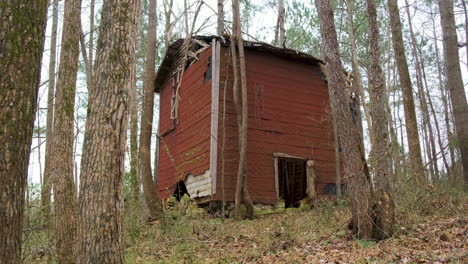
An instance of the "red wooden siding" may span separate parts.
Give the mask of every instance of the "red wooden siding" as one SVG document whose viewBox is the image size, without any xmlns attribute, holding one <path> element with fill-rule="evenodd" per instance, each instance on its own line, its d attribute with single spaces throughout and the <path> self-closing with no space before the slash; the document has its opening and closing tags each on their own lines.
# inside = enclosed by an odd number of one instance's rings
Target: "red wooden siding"
<svg viewBox="0 0 468 264">
<path fill-rule="evenodd" d="M 273 153 L 279 152 L 294 156 L 302 157 L 315 160 L 318 178 L 317 191 L 321 195 L 324 185 L 335 182 L 335 158 L 333 142 L 333 133 L 329 113 L 329 99 L 326 84 L 323 80 L 318 65 L 312 65 L 256 51 L 246 50 L 246 69 L 247 73 L 249 118 L 248 123 L 248 188 L 254 202 L 269 203 L 276 203 L 275 182 L 273 160 Z M 232 97 L 232 69 L 227 65 L 231 60 L 227 59 L 230 51 L 226 48 L 222 48 L 221 54 L 220 79 L 220 89 L 218 147 L 218 174 L 216 200 L 221 200 L 221 179 L 222 171 L 221 162 L 222 158 L 221 147 L 223 135 L 223 95 L 226 78 L 228 74 L 225 119 L 226 138 L 224 156 L 225 197 L 229 201 L 234 200 L 234 196 L 238 161 L 238 131 Z"/>
<path fill-rule="evenodd" d="M 173 187 L 179 181 L 183 181 L 188 174 L 198 175 L 209 169 L 210 143 L 211 107 L 211 80 L 204 83 L 204 75 L 208 68 L 211 51 L 210 47 L 200 55 L 199 60 L 185 70 L 179 92 L 180 98 L 178 117 L 178 123 L 173 131 L 170 132 L 160 140 L 159 159 L 158 175 L 160 196 L 164 199 L 172 195 L 174 191 Z M 171 128 L 170 114 L 171 110 L 172 80 L 169 80 L 160 91 L 160 135 Z"/>
</svg>

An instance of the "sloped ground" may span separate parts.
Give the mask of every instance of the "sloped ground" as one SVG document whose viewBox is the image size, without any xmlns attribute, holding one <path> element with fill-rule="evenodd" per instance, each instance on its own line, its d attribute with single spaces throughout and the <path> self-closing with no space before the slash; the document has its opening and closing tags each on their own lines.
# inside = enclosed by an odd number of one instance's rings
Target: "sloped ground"
<svg viewBox="0 0 468 264">
<path fill-rule="evenodd" d="M 202 211 L 186 201 L 167 211 L 167 218 L 151 226 L 133 223 L 130 219 L 127 224 L 126 244 L 126 258 L 128 263 L 468 263 L 468 245 L 467 241 L 468 231 L 468 198 L 463 192 L 451 193 L 441 190 L 429 190 L 418 196 L 403 197 L 407 204 L 400 203 L 397 218 L 396 232 L 392 238 L 382 241 L 367 241 L 354 239 L 347 228 L 350 218 L 349 210 L 344 202 L 324 202 L 311 209 L 306 207 L 292 210 L 278 209 L 274 211 L 263 211 L 253 220 L 236 221 L 232 219 L 211 218 Z"/>
<path fill-rule="evenodd" d="M 367 241 L 354 239 L 348 228 L 350 213 L 345 201 L 334 202 L 324 201 L 318 204 L 312 209 L 307 206 L 297 209 L 287 209 L 281 208 L 271 211 L 256 211 L 256 219 L 239 221 L 212 217 L 186 199 L 171 208 L 167 208 L 165 218 L 150 225 L 143 220 L 141 209 L 136 209 L 128 204 L 125 213 L 125 230 L 124 239 L 126 263 L 133 263 L 468 263 L 468 197 L 457 184 L 457 188 L 438 187 L 430 188 L 419 193 L 412 190 L 401 190 L 395 195 L 398 209 L 394 236 L 384 241 Z M 32 223 L 25 231 L 24 253 L 24 263 L 55 263 L 55 249 L 40 225 Z"/>
</svg>

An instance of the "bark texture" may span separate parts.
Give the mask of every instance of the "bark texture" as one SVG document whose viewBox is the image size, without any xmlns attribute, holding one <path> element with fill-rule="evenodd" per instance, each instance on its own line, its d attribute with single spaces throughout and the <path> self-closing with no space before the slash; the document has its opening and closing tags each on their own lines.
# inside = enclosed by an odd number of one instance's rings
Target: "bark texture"
<svg viewBox="0 0 468 264">
<path fill-rule="evenodd" d="M 22 228 L 24 212 L 25 194 L 25 189 L 27 185 L 27 174 L 30 150 L 34 124 L 34 118 L 37 107 L 37 96 L 40 78 L 41 63 L 47 17 L 47 0 L 39 0 L 35 1 L 1 1 L 0 6 L 0 144 L 1 148 L 0 155 L 0 264 L 21 263 Z"/>
<path fill-rule="evenodd" d="M 44 224 L 48 225 L 49 218 L 51 210 L 50 206 L 51 194 L 51 184 L 49 180 L 50 179 L 53 165 L 50 158 L 50 152 L 53 136 L 54 101 L 55 91 L 56 55 L 57 57 L 57 36 L 58 14 L 58 0 L 53 0 L 52 7 L 53 10 L 52 15 L 52 32 L 50 46 L 49 76 L 48 85 L 47 108 L 46 135 L 46 147 L 45 162 L 44 175 L 41 192 L 41 205 L 43 214 Z"/>
<path fill-rule="evenodd" d="M 158 193 L 158 187 L 157 182 L 154 181 L 151 169 L 151 154 L 150 150 L 151 146 L 151 139 L 153 123 L 154 91 L 155 67 L 156 37 L 156 0 L 150 0 L 148 8 L 148 34 L 146 54 L 145 77 L 143 87 L 143 106 L 140 139 L 140 150 L 139 154 L 140 162 L 140 172 L 142 180 L 145 199 L 150 212 L 150 217 L 159 217 L 162 213 L 162 208 Z"/>
<path fill-rule="evenodd" d="M 461 71 L 458 50 L 458 43 L 454 17 L 453 4 L 452 0 L 440 0 L 439 5 L 443 37 L 444 61 L 447 80 L 447 85 L 453 106 L 456 134 L 458 138 L 461 155 L 461 161 L 463 169 L 464 188 L 465 192 L 468 192 L 468 106 Z"/>
<path fill-rule="evenodd" d="M 334 24 L 334 17 L 331 5 L 329 0 L 316 0 L 315 4 L 317 8 L 320 22 L 320 30 L 322 38 L 322 43 L 328 78 L 328 83 L 332 113 L 336 119 L 337 128 L 339 137 L 343 151 L 344 161 L 344 169 L 346 180 L 348 183 L 351 200 L 352 224 L 354 233 L 360 238 L 369 239 L 372 237 L 373 226 L 372 207 L 371 201 L 372 197 L 372 188 L 363 149 L 361 149 L 362 144 L 359 132 L 353 121 L 349 107 L 349 94 L 346 89 L 342 63 L 340 59 L 338 45 L 337 36 Z"/>
<path fill-rule="evenodd" d="M 51 178 L 54 188 L 54 209 L 55 242 L 57 250 L 57 259 L 59 263 L 76 263 L 76 236 L 77 210 L 76 189 L 73 177 L 74 173 L 74 157 L 73 153 L 74 133 L 74 113 L 76 86 L 79 57 L 79 45 L 81 29 L 81 0 L 65 0 L 64 7 L 64 20 L 61 45 L 60 62 L 56 93 L 56 105 L 54 113 L 54 135 L 52 140 L 51 151 L 49 158 L 53 166 Z"/>
<path fill-rule="evenodd" d="M 427 183 L 427 179 L 424 172 L 424 167 L 422 161 L 421 150 L 418 132 L 417 122 L 415 110 L 413 91 L 405 53 L 405 49 L 402 34 L 401 22 L 397 0 L 388 0 L 388 5 L 392 35 L 392 42 L 402 91 L 406 126 L 406 131 L 409 148 L 409 154 L 414 183 L 417 186 L 421 186 Z"/>
<path fill-rule="evenodd" d="M 386 110 L 386 96 L 384 75 L 380 64 L 379 31 L 378 27 L 376 5 L 374 0 L 367 0 L 368 27 L 369 29 L 369 42 L 371 54 L 371 65 L 369 75 L 369 83 L 371 87 L 370 100 L 370 109 L 375 139 L 372 146 L 372 152 L 374 164 L 375 182 L 375 186 L 376 194 L 378 199 L 386 199 L 381 203 L 374 203 L 378 210 L 375 210 L 376 224 L 378 226 L 374 230 L 373 238 L 382 239 L 389 237 L 393 234 L 394 214 L 395 216 L 393 200 L 391 194 L 390 182 L 395 180 L 391 172 L 388 122 Z"/>
<path fill-rule="evenodd" d="M 124 263 L 122 236 L 123 204 L 123 188 L 124 160 L 128 119 L 129 92 L 132 86 L 131 73 L 132 66 L 135 62 L 136 36 L 140 4 L 140 0 L 111 0 L 103 2 L 102 13 L 97 48 L 97 55 L 94 69 L 93 88 L 90 92 L 89 97 L 81 170 L 79 204 L 78 233 L 79 253 L 77 259 L 78 263 Z"/>
</svg>

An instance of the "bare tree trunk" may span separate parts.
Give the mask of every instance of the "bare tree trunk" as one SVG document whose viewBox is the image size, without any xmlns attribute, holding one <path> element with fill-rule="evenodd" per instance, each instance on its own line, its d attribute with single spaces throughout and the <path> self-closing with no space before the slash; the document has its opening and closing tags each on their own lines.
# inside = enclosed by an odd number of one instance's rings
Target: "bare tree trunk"
<svg viewBox="0 0 468 264">
<path fill-rule="evenodd" d="M 89 66 L 91 70 L 90 79 L 92 80 L 92 71 L 94 63 L 93 64 L 94 42 L 94 32 L 95 28 L 94 24 L 95 8 L 95 0 L 91 0 L 90 7 L 90 16 L 89 43 L 88 45 L 89 49 L 88 54 L 89 62 Z"/>
<path fill-rule="evenodd" d="M 394 187 L 403 174 L 402 161 L 402 156 L 400 152 L 399 144 L 396 131 L 396 121 L 393 116 L 392 111 L 390 105 L 390 92 L 392 89 L 391 81 L 393 76 L 395 75 L 394 67 L 394 63 L 392 63 L 392 58 L 393 58 L 390 44 L 383 53 L 387 53 L 387 65 L 388 73 L 387 71 L 386 93 L 386 97 L 385 101 L 386 109 L 388 120 L 388 125 L 390 134 L 389 138 L 390 142 L 391 156 L 391 162 L 393 162 L 394 168 L 393 178 L 390 184 L 393 192 Z M 390 27 L 387 26 L 387 32 L 390 36 Z M 393 102 L 395 105 L 395 93 L 393 93 Z"/>
<path fill-rule="evenodd" d="M 224 0 L 218 0 L 217 3 L 218 16 L 217 21 L 217 35 L 221 37 L 224 31 Z"/>
<path fill-rule="evenodd" d="M 466 2 L 466 0 L 462 0 L 461 2 L 463 7 L 465 22 L 465 40 L 466 56 L 467 62 L 466 60 L 467 69 L 468 67 L 468 12 Z"/>
<path fill-rule="evenodd" d="M 92 88 L 92 68 L 89 60 L 88 55 L 86 51 L 85 36 L 83 31 L 81 27 L 80 32 L 80 41 L 81 51 L 84 63 L 86 76 L 86 83 L 88 91 L 89 92 Z"/>
<path fill-rule="evenodd" d="M 465 192 L 468 192 L 468 105 L 461 73 L 459 56 L 458 51 L 458 44 L 453 9 L 453 4 L 452 0 L 440 0 L 439 3 L 443 36 L 444 58 L 445 69 L 447 78 L 447 85 L 453 105 L 454 111 L 456 133 L 458 138 L 462 161 L 461 162 L 463 168 L 464 188 Z"/>
<path fill-rule="evenodd" d="M 25 190 L 27 186 L 27 175 L 34 124 L 35 114 L 37 107 L 37 96 L 40 78 L 41 63 L 47 17 L 47 0 L 30 1 L 26 4 L 22 1 L 2 1 L 0 15 L 0 133 L 0 248 L 0 264 L 14 264 L 21 263 L 22 229 L 24 220 Z"/>
<path fill-rule="evenodd" d="M 341 170 L 340 151 L 340 146 L 336 120 L 334 115 L 332 113 L 333 131 L 334 142 L 335 160 L 335 176 L 336 194 L 338 199 L 341 199 L 342 197 L 341 175 Z"/>
<path fill-rule="evenodd" d="M 131 70 L 132 74 L 131 78 L 132 80 L 132 84 L 130 96 L 130 173 L 131 189 L 132 197 L 134 201 L 138 202 L 140 195 L 140 177 L 139 173 L 138 142 L 138 94 L 136 82 L 136 64 L 133 64 Z"/>
<path fill-rule="evenodd" d="M 189 21 L 188 15 L 189 9 L 187 1 L 189 0 L 184 0 L 184 15 L 185 29 L 186 37 L 188 37 L 190 32 L 189 25 L 188 19 Z"/>
<path fill-rule="evenodd" d="M 49 75 L 47 105 L 46 141 L 45 166 L 43 183 L 41 191 L 41 205 L 43 214 L 44 224 L 48 227 L 51 211 L 50 205 L 51 195 L 51 187 L 50 179 L 53 165 L 51 162 L 50 152 L 53 136 L 54 103 L 55 89 L 55 74 L 57 50 L 57 36 L 58 14 L 58 0 L 53 0 L 52 6 L 53 10 L 52 15 L 52 30 L 50 46 L 49 65 Z"/>
<path fill-rule="evenodd" d="M 126 140 L 128 121 L 128 98 L 132 85 L 131 72 L 132 66 L 135 62 L 136 35 L 139 18 L 140 0 L 110 0 L 103 3 L 96 62 L 94 69 L 93 87 L 89 95 L 88 112 L 87 116 L 81 170 L 79 204 L 78 233 L 79 253 L 77 257 L 78 263 L 124 263 L 122 236 L 123 204 L 123 183 Z"/>
<path fill-rule="evenodd" d="M 75 95 L 79 58 L 79 44 L 81 29 L 81 0 L 65 0 L 64 9 L 64 20 L 61 45 L 60 64 L 58 76 L 54 116 L 54 134 L 49 158 L 53 165 L 52 175 L 51 180 L 54 186 L 54 220 L 57 254 L 57 259 L 59 263 L 75 263 L 76 259 L 76 246 L 75 242 L 77 230 L 76 228 L 77 206 L 75 183 L 73 177 L 73 167 L 74 159 L 73 152 L 74 130 L 74 117 Z"/>
<path fill-rule="evenodd" d="M 148 33 L 146 55 L 145 75 L 143 93 L 143 108 L 141 120 L 140 145 L 140 150 L 139 154 L 140 162 L 140 173 L 143 185 L 143 190 L 145 198 L 151 217 L 156 218 L 160 217 L 162 213 L 162 209 L 158 193 L 158 188 L 157 183 L 153 179 L 151 168 L 151 141 L 153 118 L 154 96 L 155 63 L 156 43 L 156 0 L 150 0 L 148 8 Z"/>
<path fill-rule="evenodd" d="M 285 47 L 285 13 L 284 0 L 278 0 L 278 12 L 277 25 L 275 31 L 275 45 L 282 47 Z"/>
<path fill-rule="evenodd" d="M 373 159 L 375 164 L 374 170 L 375 174 L 376 197 L 379 202 L 375 203 L 375 207 L 376 219 L 375 224 L 378 228 L 374 229 L 373 238 L 381 239 L 390 237 L 393 233 L 393 229 L 395 213 L 395 209 L 392 196 L 390 183 L 394 178 L 390 170 L 390 153 L 388 129 L 388 122 L 386 110 L 386 102 L 387 97 L 385 89 L 385 78 L 380 63 L 379 36 L 377 17 L 376 5 L 374 0 L 367 0 L 367 7 L 369 34 L 369 42 L 371 54 L 371 65 L 369 79 L 371 90 L 371 101 L 370 105 L 372 117 L 372 126 L 375 132 L 375 140 L 372 146 Z"/>
<path fill-rule="evenodd" d="M 372 123 L 370 119 L 370 114 L 367 108 L 367 104 L 365 102 L 361 75 L 359 71 L 359 66 L 356 43 L 356 40 L 354 32 L 354 25 L 353 18 L 354 8 L 354 4 L 352 0 L 346 0 L 347 8 L 347 17 L 349 30 L 349 34 L 351 49 L 352 62 L 353 82 L 353 94 L 354 92 L 356 106 L 355 107 L 357 118 L 357 124 L 361 137 L 364 138 L 363 131 L 362 117 L 361 110 L 361 96 L 364 104 L 365 112 L 367 118 L 367 122 L 372 143 L 374 136 L 374 131 L 373 133 Z M 364 150 L 364 145 L 362 147 Z"/>
<path fill-rule="evenodd" d="M 444 119 L 447 133 L 447 137 L 449 144 L 452 140 L 453 134 L 451 131 L 449 108 L 447 98 L 445 94 L 445 87 L 442 74 L 442 62 L 440 58 L 439 51 L 437 36 L 436 32 L 435 23 L 434 13 L 431 4 L 431 13 L 432 27 L 435 49 L 436 61 L 438 77 L 439 84 L 439 88 L 443 105 L 444 111 Z M 449 145 L 449 150 L 451 162 L 452 167 L 455 162 L 455 158 L 454 149 Z M 450 174 L 452 170 L 446 172 Z"/>
<path fill-rule="evenodd" d="M 247 210 L 247 217 L 252 219 L 254 212 L 253 207 L 253 203 L 250 197 L 247 186 L 247 142 L 248 120 L 248 105 L 247 88 L 245 62 L 245 58 L 242 35 L 239 8 L 239 0 L 233 0 L 233 19 L 234 23 L 232 32 L 233 36 L 231 39 L 231 48 L 233 51 L 233 66 L 235 79 L 233 88 L 234 102 L 238 119 L 239 139 L 239 164 L 237 178 L 235 201 L 235 212 L 236 218 L 240 218 L 240 203 L 242 198 Z M 240 72 L 237 71 L 237 61 L 235 49 L 236 45 L 236 40 L 239 51 L 239 56 L 238 54 Z M 241 101 L 239 101 L 238 84 L 239 78 L 241 85 Z"/>
<path fill-rule="evenodd" d="M 397 0 L 388 0 L 388 4 L 392 36 L 392 40 L 402 91 L 406 125 L 406 132 L 408 141 L 410 161 L 414 180 L 417 186 L 422 186 L 427 183 L 427 179 L 424 173 L 424 167 L 422 162 L 420 142 L 419 139 L 417 123 L 411 81 L 408 68 L 402 34 L 400 17 Z"/>
<path fill-rule="evenodd" d="M 354 124 L 349 107 L 349 95 L 346 90 L 342 64 L 340 58 L 336 31 L 334 25 L 334 15 L 330 4 L 330 0 L 316 0 L 315 4 L 317 8 L 320 24 L 320 30 L 322 38 L 322 43 L 328 75 L 328 84 L 332 113 L 336 119 L 338 133 L 343 151 L 343 155 L 347 158 L 344 161 L 344 169 L 349 188 L 351 200 L 351 206 L 353 229 L 354 233 L 360 238 L 369 239 L 372 237 L 372 228 L 373 224 L 372 213 L 372 189 L 370 177 L 364 155 L 364 150 L 361 149 L 361 140 L 358 129 Z"/>
<path fill-rule="evenodd" d="M 444 149 L 443 142 L 442 144 L 441 132 L 439 124 L 430 93 L 427 82 L 424 63 L 423 56 L 421 56 L 421 51 L 419 51 L 420 56 L 421 68 L 425 85 L 426 90 L 425 91 L 427 95 L 428 101 L 434 121 L 434 122 L 436 129 L 437 135 L 437 139 L 442 158 L 447 174 L 450 172 L 450 167 L 447 160 Z"/>
<path fill-rule="evenodd" d="M 167 51 L 167 49 L 169 45 L 172 40 L 172 26 L 171 17 L 173 5 L 173 1 L 175 0 L 163 0 L 164 9 L 165 17 L 165 30 L 164 41 L 165 45 L 164 47 Z"/>
<path fill-rule="evenodd" d="M 428 158 L 430 158 L 430 163 L 432 175 L 437 181 L 439 177 L 439 170 L 437 162 L 437 157 L 436 153 L 434 135 L 431 124 L 430 119 L 427 103 L 426 97 L 424 92 L 423 75 L 422 73 L 420 57 L 418 52 L 416 39 L 413 30 L 412 24 L 412 20 L 409 9 L 409 4 L 407 0 L 405 0 L 405 3 L 411 40 L 410 42 L 413 56 L 415 61 L 416 73 L 417 84 L 421 109 L 423 117 L 423 123 L 427 130 L 428 137 L 424 137 L 429 141 L 428 148 Z"/>
</svg>

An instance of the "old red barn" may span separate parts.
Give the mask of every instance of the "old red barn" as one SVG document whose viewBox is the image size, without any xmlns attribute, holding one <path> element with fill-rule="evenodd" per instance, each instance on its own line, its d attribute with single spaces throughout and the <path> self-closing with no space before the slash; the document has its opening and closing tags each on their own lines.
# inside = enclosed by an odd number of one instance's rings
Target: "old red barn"
<svg viewBox="0 0 468 264">
<path fill-rule="evenodd" d="M 313 56 L 293 50 L 280 48 L 264 43 L 245 41 L 249 120 L 248 125 L 248 188 L 254 203 L 274 204 L 280 199 L 284 199 L 287 206 L 293 206 L 307 196 L 334 194 L 335 184 L 335 153 L 329 106 L 329 97 L 325 79 L 320 67 L 321 61 Z M 159 156 L 157 170 L 159 181 L 159 191 L 162 199 L 184 190 L 199 203 L 222 200 L 233 201 L 238 163 L 238 132 L 232 97 L 233 74 L 228 40 L 217 37 L 196 37 L 190 41 L 178 40 L 170 46 L 156 77 L 155 90 L 160 96 Z"/>
</svg>

